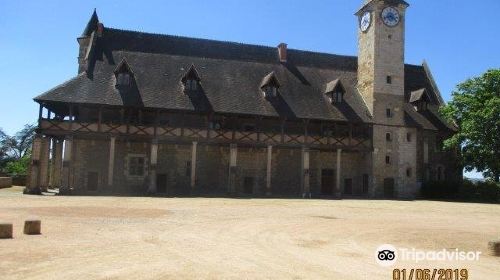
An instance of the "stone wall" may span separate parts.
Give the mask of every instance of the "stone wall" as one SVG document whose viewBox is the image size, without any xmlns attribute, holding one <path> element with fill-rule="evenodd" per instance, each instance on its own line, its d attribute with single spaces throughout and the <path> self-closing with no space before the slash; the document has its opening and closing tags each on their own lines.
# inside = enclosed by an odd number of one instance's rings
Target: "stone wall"
<svg viewBox="0 0 500 280">
<path fill-rule="evenodd" d="M 0 177 L 0 188 L 8 188 L 12 187 L 12 178 L 8 177 Z"/>
</svg>

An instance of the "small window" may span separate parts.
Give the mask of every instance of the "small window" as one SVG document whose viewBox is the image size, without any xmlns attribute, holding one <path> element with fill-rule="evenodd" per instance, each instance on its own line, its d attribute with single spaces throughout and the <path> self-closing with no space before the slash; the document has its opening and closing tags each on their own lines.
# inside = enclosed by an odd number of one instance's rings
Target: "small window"
<svg viewBox="0 0 500 280">
<path fill-rule="evenodd" d="M 387 84 L 392 84 L 392 76 L 387 76 L 386 79 Z"/>
<path fill-rule="evenodd" d="M 191 171 L 192 165 L 191 161 L 187 161 L 186 164 L 185 176 L 188 177 L 192 176 L 191 175 Z"/>
<path fill-rule="evenodd" d="M 386 114 L 387 118 L 392 118 L 393 117 L 392 110 L 389 108 L 386 109 Z"/>
<path fill-rule="evenodd" d="M 117 85 L 120 86 L 129 86 L 130 84 L 130 74 L 128 73 L 119 73 L 117 76 Z"/>
<path fill-rule="evenodd" d="M 369 175 L 367 174 L 363 174 L 363 184 L 362 188 L 363 194 L 368 194 L 369 184 Z"/>
<path fill-rule="evenodd" d="M 392 142 L 392 137 L 391 133 L 387 132 L 389 133 L 386 133 L 386 141 L 388 142 Z"/>
<path fill-rule="evenodd" d="M 386 165 L 387 164 L 391 164 L 391 158 L 388 154 L 385 158 Z"/>
<path fill-rule="evenodd" d="M 412 134 L 411 133 L 407 133 L 407 142 L 411 142 L 412 140 Z"/>
<path fill-rule="evenodd" d="M 335 99 L 335 103 L 342 103 L 343 101 L 343 92 L 339 92 L 341 91 L 334 93 Z"/>
<path fill-rule="evenodd" d="M 145 158 L 141 156 L 133 156 L 129 157 L 129 167 L 128 165 L 129 171 L 129 175 L 132 176 L 143 176 L 144 174 L 144 170 Z"/>
<path fill-rule="evenodd" d="M 406 171 L 406 173 L 407 177 L 411 177 L 412 175 L 412 169 L 411 168 L 407 168 Z"/>
<path fill-rule="evenodd" d="M 198 81 L 194 79 L 189 79 L 185 81 L 187 82 L 186 83 L 185 86 L 186 90 L 191 91 L 196 91 L 198 87 Z"/>
<path fill-rule="evenodd" d="M 275 86 L 269 85 L 270 86 L 266 86 L 264 90 L 265 97 L 271 98 L 272 97 L 276 97 L 277 95 L 277 88 Z"/>
</svg>

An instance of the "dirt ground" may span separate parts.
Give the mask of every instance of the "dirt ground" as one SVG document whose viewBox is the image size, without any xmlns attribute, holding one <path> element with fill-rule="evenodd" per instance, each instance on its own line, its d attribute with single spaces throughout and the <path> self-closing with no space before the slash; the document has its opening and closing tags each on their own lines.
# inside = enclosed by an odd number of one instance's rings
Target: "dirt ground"
<svg viewBox="0 0 500 280">
<path fill-rule="evenodd" d="M 392 279 L 392 268 L 469 268 L 470 279 L 500 279 L 500 257 L 488 256 L 487 242 L 500 237 L 500 205 L 415 201 L 325 200 L 186 198 L 28 196 L 21 194 L 21 187 L 0 190 L 0 221 L 14 223 L 14 239 L 0 239 L 0 279 L 263 279 Z M 384 268 L 375 262 L 375 249 L 383 243 L 422 250 L 450 250 L 483 251 L 479 261 L 423 262 L 398 262 L 394 267 Z M 29 236 L 22 234 L 23 221 L 28 218 L 39 218 L 42 222 L 42 236 Z"/>
</svg>

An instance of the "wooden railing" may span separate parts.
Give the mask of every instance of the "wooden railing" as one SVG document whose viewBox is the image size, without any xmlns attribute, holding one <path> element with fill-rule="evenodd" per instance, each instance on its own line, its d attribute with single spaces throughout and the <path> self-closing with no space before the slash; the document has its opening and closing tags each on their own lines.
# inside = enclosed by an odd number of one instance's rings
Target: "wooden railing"
<svg viewBox="0 0 500 280">
<path fill-rule="evenodd" d="M 153 126 L 149 126 L 128 124 L 90 123 L 86 122 L 68 121 L 41 119 L 39 124 L 42 133 L 49 135 L 57 135 L 61 136 L 66 135 L 115 135 L 131 137 L 139 137 L 156 138 L 160 140 L 193 141 L 205 142 L 234 143 L 291 146 L 306 146 L 330 149 L 339 148 L 347 150 L 371 150 L 372 146 L 371 137 L 367 136 L 363 137 L 352 136 L 352 132 L 347 136 L 330 136 L 299 134 L 289 133 L 285 131 L 281 132 L 250 132 L 235 130 L 191 128 L 187 127 Z"/>
</svg>

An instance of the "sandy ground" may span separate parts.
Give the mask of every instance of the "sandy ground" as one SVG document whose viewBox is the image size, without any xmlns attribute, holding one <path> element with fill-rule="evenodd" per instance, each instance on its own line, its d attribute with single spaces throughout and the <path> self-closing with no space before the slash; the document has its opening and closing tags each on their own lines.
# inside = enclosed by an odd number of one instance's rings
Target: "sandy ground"
<svg viewBox="0 0 500 280">
<path fill-rule="evenodd" d="M 0 279 L 263 279 L 392 279 L 392 268 L 468 268 L 471 279 L 500 279 L 500 258 L 487 255 L 487 242 L 500 237 L 500 205 L 452 203 L 423 201 L 312 200 L 171 198 L 81 197 L 29 196 L 20 194 L 22 188 L 0 189 L 0 220 L 14 223 L 14 239 L 0 240 Z M 396 246 L 426 250 L 453 249 L 483 251 L 479 261 L 425 262 L 421 263 L 401 262 L 390 268 L 381 267 L 375 261 L 375 249 L 385 242 Z M 41 218 L 43 235 L 38 236 L 22 235 L 23 221 L 28 218 Z"/>
</svg>

